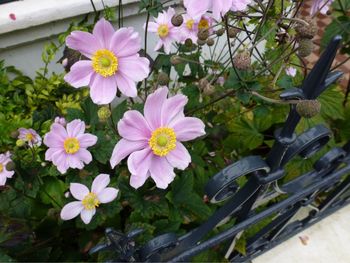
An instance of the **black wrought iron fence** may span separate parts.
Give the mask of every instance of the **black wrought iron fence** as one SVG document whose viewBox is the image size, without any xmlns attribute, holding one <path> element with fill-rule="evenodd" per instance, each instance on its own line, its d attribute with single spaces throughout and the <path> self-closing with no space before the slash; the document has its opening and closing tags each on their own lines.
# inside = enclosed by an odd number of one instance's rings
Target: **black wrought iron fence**
<svg viewBox="0 0 350 263">
<path fill-rule="evenodd" d="M 296 105 L 292 103 L 289 115 L 283 127 L 275 131 L 275 143 L 265 160 L 260 156 L 249 156 L 227 167 L 211 178 L 206 187 L 206 192 L 212 203 L 223 203 L 211 217 L 204 223 L 183 236 L 178 236 L 172 232 L 158 236 L 142 246 L 136 245 L 134 238 L 142 232 L 142 228 L 126 234 L 110 229 L 106 230 L 107 242 L 92 249 L 91 253 L 107 249 L 114 251 L 116 256 L 113 260 L 120 261 L 170 262 L 189 261 L 191 257 L 229 240 L 226 256 L 230 262 L 244 262 L 255 257 L 316 222 L 348 203 L 350 195 L 350 142 L 342 147 L 336 147 L 330 150 L 314 163 L 312 170 L 288 182 L 280 182 L 286 175 L 285 167 L 294 157 L 299 156 L 309 158 L 326 145 L 331 137 L 331 132 L 326 126 L 318 125 L 298 135 L 295 134 L 295 129 L 301 118 L 296 109 Z M 281 93 L 280 98 L 284 100 L 314 100 L 341 76 L 341 71 L 330 72 L 330 68 L 336 54 L 341 38 L 336 36 L 331 42 L 315 66 L 305 80 L 301 88 L 294 88 Z M 272 217 L 270 222 L 253 235 L 248 238 L 246 242 L 244 255 L 233 250 L 237 240 L 244 231 L 264 220 Z M 235 219 L 233 226 L 222 232 L 213 236 L 206 238 L 216 226 Z M 238 179 L 242 177 L 246 177 L 247 181 L 243 186 L 238 185 Z M 302 209 L 305 215 L 300 217 Z"/>
</svg>

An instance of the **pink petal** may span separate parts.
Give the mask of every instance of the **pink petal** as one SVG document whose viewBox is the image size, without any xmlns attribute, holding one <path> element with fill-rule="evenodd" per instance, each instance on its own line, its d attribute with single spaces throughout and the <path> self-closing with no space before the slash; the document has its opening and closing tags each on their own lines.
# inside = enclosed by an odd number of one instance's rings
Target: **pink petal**
<svg viewBox="0 0 350 263">
<path fill-rule="evenodd" d="M 110 42 L 115 31 L 112 25 L 107 21 L 103 18 L 99 20 L 94 27 L 93 31 L 93 35 L 100 41 L 101 45 L 102 46 L 107 49 L 109 48 L 110 44 Z"/>
<path fill-rule="evenodd" d="M 7 178 L 7 177 L 1 174 L 0 175 L 0 186 L 4 186 L 6 184 Z"/>
<path fill-rule="evenodd" d="M 99 174 L 94 180 L 92 184 L 92 186 L 91 191 L 97 195 L 104 189 L 105 189 L 110 182 L 110 176 L 107 174 Z"/>
<path fill-rule="evenodd" d="M 187 97 L 181 94 L 172 97 L 166 100 L 163 105 L 161 113 L 161 126 L 167 126 L 175 116 L 177 116 L 180 111 L 183 112 L 184 108 L 188 101 Z"/>
<path fill-rule="evenodd" d="M 166 189 L 170 183 L 174 180 L 175 176 L 173 169 L 173 168 L 169 163 L 166 158 L 153 155 L 151 161 L 150 169 L 150 173 L 152 178 L 155 182 L 157 187 L 161 189 Z"/>
<path fill-rule="evenodd" d="M 84 207 L 80 201 L 73 201 L 75 202 L 71 202 L 65 205 L 61 211 L 60 215 L 62 220 L 68 220 L 72 219 L 80 214 Z"/>
<path fill-rule="evenodd" d="M 82 60 L 77 62 L 71 67 L 70 72 L 65 75 L 64 80 L 68 83 L 75 88 L 79 88 L 81 87 L 88 86 L 90 82 L 92 76 L 94 72 L 93 70 L 91 61 L 86 60 Z"/>
<path fill-rule="evenodd" d="M 144 80 L 148 75 L 150 71 L 149 65 L 149 61 L 147 58 L 141 57 L 137 54 L 135 55 L 122 58 L 119 59 L 119 68 L 120 72 L 122 72 L 124 76 L 136 82 Z"/>
<path fill-rule="evenodd" d="M 113 36 L 111 40 L 110 49 L 115 53 L 118 58 L 134 55 L 141 49 L 141 39 L 138 33 L 134 32 L 134 28 L 128 27 L 130 28 L 122 28 L 116 31 Z"/>
<path fill-rule="evenodd" d="M 50 132 L 47 134 L 51 134 L 54 135 L 56 139 L 52 138 L 52 140 L 53 142 L 57 140 L 61 141 L 63 142 L 68 136 L 66 129 L 61 125 L 56 123 L 54 123 L 51 125 Z M 56 147 L 54 146 L 50 146 L 50 140 L 48 141 L 46 141 L 46 137 L 45 135 L 44 142 L 45 144 L 50 147 Z"/>
<path fill-rule="evenodd" d="M 166 100 L 168 92 L 168 90 L 165 86 L 164 88 L 160 88 L 155 91 L 154 93 L 149 95 L 146 100 L 144 108 L 144 112 L 145 118 L 149 125 L 152 130 L 154 130 L 160 127 L 161 127 L 161 110 L 163 105 Z"/>
<path fill-rule="evenodd" d="M 180 118 L 168 125 L 173 128 L 175 132 L 178 141 L 187 141 L 192 140 L 205 134 L 205 126 L 203 122 L 200 119 L 192 117 L 183 117 L 185 118 Z"/>
<path fill-rule="evenodd" d="M 76 119 L 68 123 L 66 128 L 67 130 L 68 137 L 72 138 L 76 138 L 79 135 L 84 133 L 85 129 L 85 123 L 82 121 L 78 119 Z"/>
<path fill-rule="evenodd" d="M 92 218 L 96 212 L 96 209 L 88 210 L 83 209 L 80 214 L 82 220 L 85 224 L 89 224 Z"/>
<path fill-rule="evenodd" d="M 96 104 L 102 105 L 104 104 L 108 104 L 113 101 L 113 100 L 116 96 L 117 89 L 116 84 L 116 82 L 113 76 L 111 77 L 106 77 L 106 78 L 101 75 L 97 74 L 93 77 L 92 83 L 90 85 L 90 94 L 92 101 Z"/>
<path fill-rule="evenodd" d="M 49 147 L 53 147 L 58 148 L 63 147 L 64 141 L 66 139 L 64 139 L 59 135 L 58 134 L 51 131 L 52 132 L 47 133 L 44 138 L 44 144 Z"/>
<path fill-rule="evenodd" d="M 91 58 L 96 51 L 103 48 L 99 41 L 95 36 L 90 33 L 81 31 L 73 31 L 66 39 L 66 45 L 70 48 L 78 51 L 88 58 Z"/>
<path fill-rule="evenodd" d="M 148 141 L 148 140 L 151 136 L 151 131 L 149 126 L 145 119 L 140 112 L 139 112 L 135 110 L 129 110 L 124 114 L 123 118 L 119 121 L 117 126 L 119 134 L 125 139 L 135 141 Z"/>
<path fill-rule="evenodd" d="M 189 153 L 182 143 L 178 142 L 176 142 L 176 148 L 167 154 L 166 158 L 168 161 L 172 166 L 182 170 L 186 169 L 191 161 L 191 157 Z"/>
<path fill-rule="evenodd" d="M 187 12 L 193 19 L 198 20 L 200 19 L 202 15 L 203 15 L 210 9 L 212 0 L 200 0 L 202 1 L 194 0 L 184 0 L 184 5 L 187 11 Z M 214 0 L 216 1 L 218 0 Z"/>
<path fill-rule="evenodd" d="M 157 32 L 159 25 L 157 23 L 153 22 L 149 22 L 148 27 L 148 32 L 154 32 L 152 33 Z"/>
<path fill-rule="evenodd" d="M 79 141 L 80 147 L 86 148 L 91 146 L 95 145 L 98 139 L 97 136 L 87 133 L 83 134 L 81 134 L 77 136 L 77 138 Z"/>
<path fill-rule="evenodd" d="M 124 74 L 120 71 L 115 76 L 115 80 L 117 84 L 118 88 L 121 92 L 124 95 L 128 97 L 137 97 L 137 93 L 136 84 L 133 80 Z"/>
<path fill-rule="evenodd" d="M 152 154 L 153 156 L 152 151 L 148 148 L 146 148 L 146 149 L 132 153 L 129 157 L 128 160 L 128 168 L 130 172 L 132 175 L 130 181 L 130 185 L 136 189 L 143 185 L 149 175 L 148 171 L 151 164 Z"/>
<path fill-rule="evenodd" d="M 136 151 L 140 150 L 147 147 L 148 145 L 147 141 L 146 140 L 140 141 L 130 141 L 125 139 L 121 139 L 115 146 L 112 155 L 110 162 L 112 168 L 114 168 L 123 159 L 133 152 Z"/>
<path fill-rule="evenodd" d="M 100 202 L 103 203 L 108 203 L 112 201 L 116 198 L 118 194 L 118 190 L 114 188 L 110 187 L 103 189 L 97 196 Z"/>
<path fill-rule="evenodd" d="M 77 157 L 78 158 L 86 164 L 88 164 L 92 161 L 92 157 L 91 153 L 87 150 L 83 148 L 80 148 L 78 152 L 75 154 Z"/>
<path fill-rule="evenodd" d="M 85 185 L 78 183 L 71 183 L 70 186 L 70 191 L 74 198 L 81 201 L 82 200 L 88 195 L 90 191 L 89 190 Z"/>
<path fill-rule="evenodd" d="M 82 162 L 77 154 L 72 154 L 68 155 L 68 156 L 66 160 L 68 163 L 68 165 L 69 167 L 75 169 L 73 168 L 82 169 L 84 166 L 83 162 Z"/>
</svg>

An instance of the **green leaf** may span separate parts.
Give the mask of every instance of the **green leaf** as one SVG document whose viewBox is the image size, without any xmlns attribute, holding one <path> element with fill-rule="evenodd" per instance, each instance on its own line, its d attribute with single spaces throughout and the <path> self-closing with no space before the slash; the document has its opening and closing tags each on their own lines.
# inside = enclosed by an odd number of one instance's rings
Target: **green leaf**
<svg viewBox="0 0 350 263">
<path fill-rule="evenodd" d="M 329 118 L 334 120 L 339 119 L 344 119 L 344 109 L 342 105 L 344 98 L 343 92 L 337 90 L 333 87 L 328 89 L 324 92 L 322 94 L 319 98 L 319 100 L 321 104 L 321 116 L 324 118 Z"/>
<path fill-rule="evenodd" d="M 41 199 L 44 204 L 51 204 L 55 207 L 62 207 L 64 202 L 64 193 L 66 189 L 66 186 L 63 181 L 60 180 L 54 177 L 46 177 L 44 178 L 43 179 L 43 184 L 40 190 L 40 195 Z"/>
<path fill-rule="evenodd" d="M 116 125 L 119 121 L 123 116 L 127 109 L 127 101 L 125 100 L 119 104 L 115 107 L 113 108 L 112 113 L 112 114 L 113 121 Z"/>
</svg>

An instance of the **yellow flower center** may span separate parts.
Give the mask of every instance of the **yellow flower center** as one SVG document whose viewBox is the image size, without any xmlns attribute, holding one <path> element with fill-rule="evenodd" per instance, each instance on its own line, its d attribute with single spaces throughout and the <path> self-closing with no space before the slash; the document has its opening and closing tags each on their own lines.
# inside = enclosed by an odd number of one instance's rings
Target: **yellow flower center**
<svg viewBox="0 0 350 263">
<path fill-rule="evenodd" d="M 67 154 L 73 154 L 79 151 L 80 147 L 80 143 L 79 143 L 78 139 L 74 138 L 67 138 L 64 142 L 64 148 Z"/>
<path fill-rule="evenodd" d="M 90 192 L 89 194 L 85 196 L 85 197 L 82 201 L 82 203 L 85 209 L 88 210 L 93 210 L 94 208 L 99 206 L 100 202 L 95 193 Z"/>
<path fill-rule="evenodd" d="M 194 20 L 192 19 L 191 19 L 187 21 L 186 24 L 187 28 L 191 30 L 192 29 L 194 24 Z"/>
<path fill-rule="evenodd" d="M 198 26 L 199 30 L 204 29 L 208 29 L 209 27 L 209 21 L 206 19 L 202 18 L 199 23 Z"/>
<path fill-rule="evenodd" d="M 92 58 L 92 66 L 95 72 L 103 76 L 104 77 L 108 77 L 113 76 L 118 69 L 118 59 L 114 54 L 114 53 L 109 50 L 105 49 L 101 49 L 97 51 L 96 51 Z"/>
<path fill-rule="evenodd" d="M 169 29 L 168 25 L 164 24 L 163 24 L 159 26 L 158 29 L 158 35 L 161 37 L 166 37 L 169 33 Z"/>
<path fill-rule="evenodd" d="M 26 140 L 29 141 L 29 142 L 34 140 L 34 138 L 33 134 L 29 133 L 28 132 L 25 136 Z"/>
<path fill-rule="evenodd" d="M 3 164 L 0 163 L 0 174 L 4 169 L 2 168 L 4 168 Z"/>
<path fill-rule="evenodd" d="M 173 129 L 165 127 L 161 127 L 152 132 L 152 135 L 149 141 L 149 145 L 151 148 L 154 154 L 160 156 L 166 156 L 168 153 L 176 148 L 176 135 Z"/>
</svg>

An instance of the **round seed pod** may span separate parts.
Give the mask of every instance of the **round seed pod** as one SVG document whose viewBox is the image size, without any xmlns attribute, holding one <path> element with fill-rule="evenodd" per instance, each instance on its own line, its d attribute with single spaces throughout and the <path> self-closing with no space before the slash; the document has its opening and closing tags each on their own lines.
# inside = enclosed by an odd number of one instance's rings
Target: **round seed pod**
<svg viewBox="0 0 350 263">
<path fill-rule="evenodd" d="M 310 55 L 313 51 L 314 47 L 314 45 L 311 39 L 307 38 L 302 38 L 298 40 L 299 46 L 298 50 L 298 54 L 302 57 L 306 57 Z"/>
<path fill-rule="evenodd" d="M 197 43 L 199 46 L 203 46 L 207 43 L 205 42 L 207 41 L 203 40 L 198 39 L 197 42 Z"/>
<path fill-rule="evenodd" d="M 246 49 L 245 51 L 238 53 L 233 59 L 234 65 L 237 69 L 242 70 L 247 70 L 250 68 L 251 64 L 251 59 L 250 54 Z"/>
<path fill-rule="evenodd" d="M 209 35 L 209 30 L 205 29 L 201 29 L 200 31 L 199 29 L 198 36 L 199 40 L 207 41 L 206 40 L 208 39 Z"/>
<path fill-rule="evenodd" d="M 185 40 L 185 46 L 190 48 L 191 46 L 192 48 L 193 43 L 192 39 L 189 38 Z"/>
<path fill-rule="evenodd" d="M 170 59 L 171 64 L 173 65 L 177 65 L 182 63 L 183 61 L 181 57 L 176 55 L 173 55 Z"/>
<path fill-rule="evenodd" d="M 217 36 L 221 36 L 225 33 L 225 29 L 223 28 L 220 29 L 215 32 Z"/>
<path fill-rule="evenodd" d="M 100 108 L 97 113 L 99 118 L 101 121 L 105 121 L 111 116 L 111 112 L 109 108 L 105 106 L 104 106 Z"/>
<path fill-rule="evenodd" d="M 6 166 L 6 170 L 9 171 L 13 171 L 15 168 L 15 163 L 11 161 L 7 163 Z"/>
<path fill-rule="evenodd" d="M 215 43 L 214 39 L 210 38 L 208 38 L 207 42 L 206 42 L 208 46 L 213 46 Z"/>
<path fill-rule="evenodd" d="M 169 77 L 166 73 L 162 72 L 160 72 L 158 76 L 157 81 L 159 85 L 164 86 L 168 85 L 169 81 L 170 81 Z"/>
<path fill-rule="evenodd" d="M 299 37 L 300 36 L 302 38 L 308 38 L 312 39 L 317 34 L 318 30 L 317 24 L 316 24 L 315 20 L 314 20 L 310 18 L 307 18 L 303 20 L 309 24 L 309 26 L 307 26 L 303 23 L 299 22 L 296 23 L 295 28 L 296 31 Z"/>
<path fill-rule="evenodd" d="M 321 104 L 319 101 L 315 100 L 303 100 L 296 105 L 296 110 L 300 116 L 307 118 L 311 118 L 319 114 L 321 109 Z"/>
<path fill-rule="evenodd" d="M 181 15 L 174 15 L 171 20 L 171 23 L 176 27 L 178 27 L 182 25 L 184 20 L 183 21 L 183 16 Z"/>
<path fill-rule="evenodd" d="M 229 28 L 228 30 L 228 34 L 230 38 L 235 38 L 240 31 L 239 29 L 235 28 Z"/>
</svg>

